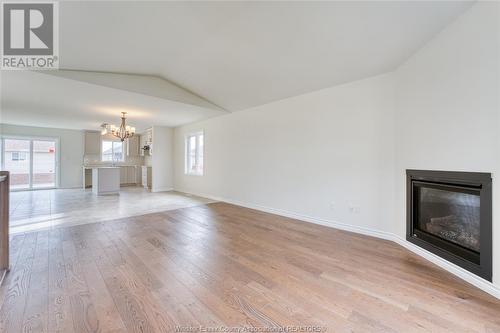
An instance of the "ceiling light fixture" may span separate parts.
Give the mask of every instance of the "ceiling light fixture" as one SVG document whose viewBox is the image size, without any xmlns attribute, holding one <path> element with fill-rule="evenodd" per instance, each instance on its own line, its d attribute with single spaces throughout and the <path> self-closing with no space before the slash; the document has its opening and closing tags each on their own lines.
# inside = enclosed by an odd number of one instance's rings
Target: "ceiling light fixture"
<svg viewBox="0 0 500 333">
<path fill-rule="evenodd" d="M 109 133 L 114 136 L 118 138 L 123 142 L 124 140 L 132 137 L 135 133 L 135 127 L 133 127 L 126 125 L 126 112 L 122 112 L 121 123 L 122 124 L 118 127 L 114 125 L 105 123 L 101 125 L 101 135 L 105 135 Z"/>
<path fill-rule="evenodd" d="M 108 132 L 109 125 L 108 123 L 104 123 L 100 126 L 101 128 L 101 135 L 103 135 L 103 136 L 107 134 Z"/>
</svg>

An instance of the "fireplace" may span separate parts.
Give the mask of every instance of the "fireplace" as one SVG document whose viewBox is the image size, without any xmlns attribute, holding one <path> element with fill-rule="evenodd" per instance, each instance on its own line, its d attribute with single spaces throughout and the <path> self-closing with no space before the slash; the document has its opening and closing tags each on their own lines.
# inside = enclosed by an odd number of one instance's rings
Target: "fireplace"
<svg viewBox="0 0 500 333">
<path fill-rule="evenodd" d="M 492 182 L 490 173 L 407 170 L 407 240 L 487 280 L 492 281 L 492 196 L 491 188 Z"/>
</svg>

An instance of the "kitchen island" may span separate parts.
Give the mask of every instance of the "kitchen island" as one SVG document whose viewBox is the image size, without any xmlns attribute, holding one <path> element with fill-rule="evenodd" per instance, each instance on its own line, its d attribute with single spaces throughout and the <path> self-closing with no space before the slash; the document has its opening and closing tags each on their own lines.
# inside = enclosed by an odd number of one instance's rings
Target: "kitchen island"
<svg viewBox="0 0 500 333">
<path fill-rule="evenodd" d="M 120 189 L 120 167 L 92 167 L 92 192 L 97 195 L 111 194 L 115 194 L 119 193 Z"/>
<path fill-rule="evenodd" d="M 141 177 L 141 166 L 133 164 L 119 164 L 115 165 L 102 163 L 104 164 L 84 165 L 82 167 L 82 184 L 84 189 L 88 188 L 92 188 L 92 171 L 94 168 L 105 167 L 116 167 L 120 168 L 120 186 L 135 186 L 140 183 Z"/>
</svg>

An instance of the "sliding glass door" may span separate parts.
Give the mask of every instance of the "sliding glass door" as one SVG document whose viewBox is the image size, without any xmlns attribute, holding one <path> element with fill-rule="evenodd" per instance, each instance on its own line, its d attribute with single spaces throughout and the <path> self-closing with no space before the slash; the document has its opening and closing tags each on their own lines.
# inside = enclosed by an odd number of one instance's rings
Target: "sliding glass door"
<svg viewBox="0 0 500 333">
<path fill-rule="evenodd" d="M 32 143 L 33 168 L 32 177 L 32 188 L 51 188 L 56 187 L 56 142 L 47 140 L 33 140 Z"/>
<path fill-rule="evenodd" d="M 31 185 L 31 178 L 30 174 L 31 164 L 31 141 L 22 139 L 4 139 L 3 146 L 3 157 L 2 159 L 3 163 L 2 170 L 9 171 L 10 173 L 10 189 L 29 189 Z"/>
<path fill-rule="evenodd" d="M 56 157 L 57 141 L 53 139 L 15 138 L 2 138 L 2 170 L 10 171 L 10 178 L 11 190 L 24 190 L 29 189 L 52 188 L 56 187 L 57 183 L 57 161 Z"/>
</svg>

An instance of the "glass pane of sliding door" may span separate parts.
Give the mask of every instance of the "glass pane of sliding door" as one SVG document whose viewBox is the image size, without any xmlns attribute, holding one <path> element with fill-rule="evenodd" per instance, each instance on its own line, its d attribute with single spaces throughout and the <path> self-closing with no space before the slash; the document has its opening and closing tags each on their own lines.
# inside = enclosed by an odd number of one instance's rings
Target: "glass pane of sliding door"
<svg viewBox="0 0 500 333">
<path fill-rule="evenodd" d="M 32 152 L 33 160 L 32 187 L 35 188 L 48 188 L 56 186 L 56 145 L 55 141 L 33 140 Z"/>
<path fill-rule="evenodd" d="M 56 182 L 57 178 L 56 150 L 57 148 L 56 140 L 23 138 L 5 138 L 1 140 L 3 149 L 2 154 L 2 164 L 0 169 L 10 171 L 10 178 L 11 190 L 35 189 L 46 188 L 53 188 L 57 186 Z"/>
<path fill-rule="evenodd" d="M 31 175 L 31 141 L 22 139 L 5 139 L 4 142 L 3 157 L 2 159 L 4 164 L 2 169 L 10 172 L 10 181 L 11 189 L 26 189 L 30 188 L 31 180 L 30 173 Z"/>
</svg>

